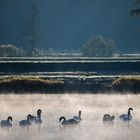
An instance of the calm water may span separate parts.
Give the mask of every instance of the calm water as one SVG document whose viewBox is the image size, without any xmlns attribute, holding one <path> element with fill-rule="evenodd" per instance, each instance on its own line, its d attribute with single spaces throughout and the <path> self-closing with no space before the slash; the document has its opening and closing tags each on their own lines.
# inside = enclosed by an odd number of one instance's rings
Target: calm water
<svg viewBox="0 0 140 140">
<path fill-rule="evenodd" d="M 39 94 L 33 95 L 30 94 L 26 95 L 0 95 L 0 120 L 7 118 L 10 114 L 13 118 L 13 127 L 9 129 L 0 128 L 0 139 L 3 140 L 45 140 L 43 139 L 52 140 L 96 140 L 139 140 L 140 138 L 140 96 L 138 95 L 92 95 L 88 94 L 84 95 L 72 94 L 47 95 Z M 44 123 L 40 126 L 33 125 L 28 128 L 22 128 L 18 126 L 18 122 L 26 117 L 27 113 L 36 114 L 37 109 L 41 108 L 43 112 L 42 117 Z M 74 115 L 77 114 L 78 110 L 82 110 L 82 116 L 83 120 L 79 125 L 71 127 L 63 127 L 59 126 L 58 120 L 60 116 L 65 116 L 66 118 L 70 118 Z M 126 113 L 129 106 L 134 109 L 133 114 L 133 121 L 129 123 L 120 121 L 117 117 L 122 113 Z M 106 113 L 114 114 L 116 118 L 113 124 L 102 124 L 102 116 Z"/>
</svg>

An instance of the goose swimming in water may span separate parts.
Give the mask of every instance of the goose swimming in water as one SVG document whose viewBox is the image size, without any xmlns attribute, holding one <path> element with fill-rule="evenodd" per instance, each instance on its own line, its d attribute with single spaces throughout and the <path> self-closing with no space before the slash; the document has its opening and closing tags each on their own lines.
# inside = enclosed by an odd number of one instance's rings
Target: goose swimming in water
<svg viewBox="0 0 140 140">
<path fill-rule="evenodd" d="M 128 113 L 127 114 L 123 114 L 119 116 L 119 118 L 125 121 L 129 121 L 132 120 L 131 111 L 133 111 L 133 108 L 129 108 L 128 111 Z"/>
<path fill-rule="evenodd" d="M 79 115 L 77 116 L 75 116 L 72 118 L 78 122 L 80 122 L 82 120 L 81 117 L 81 110 L 79 110 Z"/>
<path fill-rule="evenodd" d="M 67 121 L 65 117 L 60 117 L 59 119 L 59 123 L 62 125 L 73 125 L 79 123 L 74 119 L 68 119 Z"/>
<path fill-rule="evenodd" d="M 116 118 L 115 117 L 114 115 L 112 116 L 108 114 L 105 114 L 103 117 L 103 121 L 112 121 Z"/>
<path fill-rule="evenodd" d="M 30 118 L 31 120 L 31 114 L 28 114 L 27 119 L 28 120 L 23 120 L 19 122 L 19 125 L 22 126 L 26 126 L 31 125 Z"/>
<path fill-rule="evenodd" d="M 8 120 L 2 120 L 1 123 L 1 127 L 12 127 L 11 121 L 12 123 L 12 117 L 10 116 L 6 119 Z"/>
<path fill-rule="evenodd" d="M 30 121 L 33 122 L 37 123 L 35 122 L 41 122 L 42 120 L 41 119 L 41 115 L 42 111 L 43 110 L 39 109 L 37 111 L 37 116 L 35 116 L 31 115 Z"/>
</svg>

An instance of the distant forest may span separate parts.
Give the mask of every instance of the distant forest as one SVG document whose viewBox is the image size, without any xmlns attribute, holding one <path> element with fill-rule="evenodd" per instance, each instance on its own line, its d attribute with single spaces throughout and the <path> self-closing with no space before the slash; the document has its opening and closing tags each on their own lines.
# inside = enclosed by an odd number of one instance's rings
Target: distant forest
<svg viewBox="0 0 140 140">
<path fill-rule="evenodd" d="M 24 22 L 22 30 L 23 29 L 22 33 L 23 37 L 24 38 L 26 43 L 26 47 L 22 48 L 19 48 L 19 46 L 16 46 L 12 44 L 0 44 L 0 57 L 4 57 L 19 56 L 17 57 L 24 56 L 36 56 L 34 57 L 41 56 L 48 56 L 55 55 L 57 56 L 61 54 L 76 55 L 92 57 L 110 57 L 115 56 L 118 52 L 117 46 L 115 41 L 112 39 L 105 39 L 102 35 L 98 35 L 90 37 L 79 49 L 68 49 L 62 52 L 59 51 L 51 48 L 48 48 L 48 50 L 43 50 L 38 47 L 40 42 L 41 42 L 41 32 L 40 32 L 38 24 L 40 19 L 38 6 L 36 2 L 36 0 L 32 0 L 32 4 L 30 8 L 30 12 L 28 16 L 26 17 Z M 139 16 L 140 14 L 140 9 L 139 7 L 131 10 L 130 11 L 131 16 Z M 15 0 L 0 0 L 1 5 L 4 4 L 2 5 L 13 4 L 11 3 L 17 1 Z M 140 0 L 134 0 L 134 4 L 137 6 L 139 4 Z"/>
<path fill-rule="evenodd" d="M 51 48 L 50 47 L 47 51 L 43 50 L 40 50 L 36 47 L 32 46 L 31 49 L 25 50 L 26 49 L 22 49 L 10 44 L 6 45 L 0 45 L 0 57 L 22 57 L 24 56 L 29 57 L 29 56 L 33 57 L 50 56 L 63 56 L 61 55 L 70 56 L 78 56 L 95 57 L 110 57 L 114 56 L 117 52 L 117 48 L 115 42 L 112 40 L 106 40 L 100 35 L 96 36 L 94 36 L 89 39 L 82 47 L 77 50 L 72 49 L 63 51 L 63 52 L 58 51 Z"/>
<path fill-rule="evenodd" d="M 32 2 L 32 3 L 30 11 L 31 11 L 27 18 L 24 21 L 23 25 L 23 29 L 22 34 L 25 39 L 27 45 L 28 46 L 21 49 L 18 48 L 18 46 L 3 44 L 5 45 L 0 45 L 0 51 L 1 51 L 0 55 L 1 57 L 20 56 L 36 57 L 39 56 L 50 56 L 55 55 L 57 56 L 63 54 L 70 55 L 74 55 L 76 54 L 81 56 L 96 57 L 102 57 L 107 56 L 107 57 L 116 55 L 117 49 L 115 42 L 112 40 L 106 40 L 100 35 L 95 36 L 90 38 L 86 43 L 77 50 L 72 49 L 66 50 L 62 52 L 58 52 L 58 50 L 53 50 L 55 49 L 50 48 L 46 51 L 38 49 L 40 48 L 38 47 L 41 40 L 41 32 L 40 32 L 38 24 L 40 19 L 39 14 L 39 12 L 36 1 L 34 0 Z M 4 4 L 8 4 L 10 2 L 7 0 L 2 0 L 1 2 Z M 29 48 L 25 50 L 24 48 Z"/>
</svg>

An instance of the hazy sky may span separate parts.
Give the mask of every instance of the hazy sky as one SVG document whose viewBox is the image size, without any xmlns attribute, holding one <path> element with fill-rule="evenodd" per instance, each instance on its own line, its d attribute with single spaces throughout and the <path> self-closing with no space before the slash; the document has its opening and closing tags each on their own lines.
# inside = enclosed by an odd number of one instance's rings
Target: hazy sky
<svg viewBox="0 0 140 140">
<path fill-rule="evenodd" d="M 114 39 L 120 51 L 132 53 L 130 52 L 140 52 L 140 17 L 130 17 L 129 12 L 133 7 L 132 0 L 76 0 L 38 0 L 38 7 L 40 11 L 40 30 L 42 33 L 42 37 L 40 47 L 46 48 L 53 48 L 62 50 L 68 48 L 80 48 L 91 36 L 99 34 L 108 39 Z M 20 47 L 24 47 L 21 35 L 22 29 L 23 20 L 27 17 L 30 6 L 31 1 L 27 0 L 14 0 L 15 2 L 11 5 L 3 6 L 2 4 L 0 7 L 0 44 L 8 44 L 6 43 L 14 44 Z"/>
</svg>

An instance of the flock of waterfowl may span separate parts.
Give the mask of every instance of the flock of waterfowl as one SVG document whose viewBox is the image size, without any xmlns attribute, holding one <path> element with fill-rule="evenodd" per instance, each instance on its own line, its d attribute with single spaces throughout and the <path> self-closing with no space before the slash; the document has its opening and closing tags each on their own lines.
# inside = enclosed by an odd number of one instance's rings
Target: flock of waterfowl
<svg viewBox="0 0 140 140">
<path fill-rule="evenodd" d="M 37 116 L 34 116 L 30 114 L 27 115 L 27 119 L 23 120 L 19 122 L 19 126 L 28 126 L 34 124 L 32 123 L 38 124 L 42 124 L 43 122 L 41 118 L 42 111 L 40 110 L 42 109 L 38 109 L 37 112 Z M 78 116 L 74 116 L 74 117 L 70 119 L 66 119 L 65 117 L 60 117 L 59 119 L 59 123 L 62 125 L 73 125 L 77 124 L 82 120 L 81 116 L 81 112 L 80 110 Z M 123 114 L 119 116 L 120 119 L 124 121 L 130 121 L 132 120 L 131 111 L 133 111 L 133 109 L 131 108 L 129 108 L 127 114 Z M 6 119 L 8 120 L 2 120 L 0 124 L 2 128 L 3 127 L 12 127 L 12 117 L 10 116 Z M 103 121 L 105 122 L 109 122 L 114 120 L 115 118 L 114 114 L 113 116 L 112 116 L 108 114 L 105 114 L 103 117 Z"/>
<path fill-rule="evenodd" d="M 131 121 L 132 119 L 131 111 L 133 111 L 133 109 L 131 108 L 129 108 L 127 114 L 123 114 L 119 116 L 120 119 L 124 121 Z M 108 114 L 105 114 L 103 117 L 103 121 L 112 121 L 116 118 L 115 117 L 113 114 L 112 116 Z"/>
</svg>

